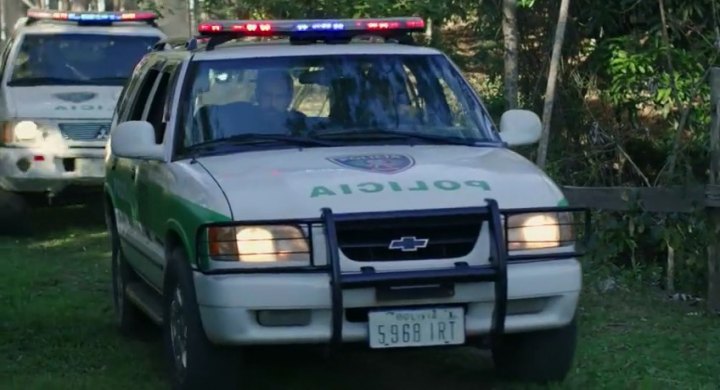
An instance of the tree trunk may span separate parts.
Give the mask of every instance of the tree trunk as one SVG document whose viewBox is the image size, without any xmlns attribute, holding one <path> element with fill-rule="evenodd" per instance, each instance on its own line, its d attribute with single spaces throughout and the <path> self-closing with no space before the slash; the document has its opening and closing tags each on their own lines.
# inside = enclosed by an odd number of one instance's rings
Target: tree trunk
<svg viewBox="0 0 720 390">
<path fill-rule="evenodd" d="M 72 11 L 84 11 L 88 10 L 88 6 L 90 2 L 89 0 L 71 0 L 71 4 L 70 6 Z"/>
<path fill-rule="evenodd" d="M 518 104 L 518 45 L 519 37 L 517 25 L 517 0 L 503 0 L 503 14 L 502 25 L 504 40 L 504 92 L 506 105 L 506 109 L 512 109 L 517 108 Z"/>
<path fill-rule="evenodd" d="M 3 2 L 3 16 L 5 21 L 4 26 L 6 35 L 6 39 L 10 37 L 14 29 L 15 25 L 20 19 L 26 15 L 26 7 L 20 0 L 14 1 L 0 0 L 0 2 Z"/>
<path fill-rule="evenodd" d="M 137 2 L 134 0 L 106 0 L 106 10 L 122 11 L 126 11 L 137 10 Z"/>
<path fill-rule="evenodd" d="M 560 9 L 556 29 L 552 54 L 547 84 L 545 96 L 545 100 L 542 121 L 542 131 L 538 151 L 536 164 L 542 169 L 544 169 L 546 161 L 550 132 L 550 127 L 555 94 L 558 71 L 560 61 L 561 51 L 564 39 L 564 34 L 568 16 L 568 11 L 570 0 L 561 0 Z"/>
<path fill-rule="evenodd" d="M 711 68 L 710 78 L 711 94 L 711 128 L 710 137 L 711 157 L 710 174 L 709 183 L 717 186 L 720 182 L 720 67 Z M 713 312 L 720 312 L 720 243 L 715 239 L 708 247 L 708 298 L 707 296 L 708 309 Z M 713 232 L 716 236 L 720 231 L 720 209 L 716 208 L 710 209 L 711 222 L 713 226 Z"/>
<path fill-rule="evenodd" d="M 186 37 L 193 34 L 190 30 L 190 18 L 187 0 L 157 0 L 156 3 L 163 16 L 158 22 L 158 25 L 165 34 L 172 38 L 175 37 Z"/>
<path fill-rule="evenodd" d="M 0 1 L 0 51 L 4 46 L 4 42 L 7 38 L 5 17 L 5 1 Z"/>
</svg>

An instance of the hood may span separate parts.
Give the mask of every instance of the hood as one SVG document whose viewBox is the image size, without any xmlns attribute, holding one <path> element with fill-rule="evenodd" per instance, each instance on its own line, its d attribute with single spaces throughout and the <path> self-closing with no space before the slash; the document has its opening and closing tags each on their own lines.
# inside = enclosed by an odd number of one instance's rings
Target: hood
<svg viewBox="0 0 720 390">
<path fill-rule="evenodd" d="M 105 119 L 109 120 L 112 116 L 117 100 L 123 86 L 35 86 L 33 87 L 6 87 L 5 96 L 8 102 L 11 116 L 17 118 L 50 119 Z"/>
<path fill-rule="evenodd" d="M 221 186 L 230 204 L 234 219 L 319 218 L 322 208 L 329 207 L 336 213 L 483 206 L 486 198 L 495 198 L 501 208 L 556 206 L 563 198 L 563 194 L 545 174 L 525 158 L 508 149 L 455 146 L 374 146 L 368 147 L 314 148 L 242 153 L 199 158 L 200 162 Z"/>
</svg>

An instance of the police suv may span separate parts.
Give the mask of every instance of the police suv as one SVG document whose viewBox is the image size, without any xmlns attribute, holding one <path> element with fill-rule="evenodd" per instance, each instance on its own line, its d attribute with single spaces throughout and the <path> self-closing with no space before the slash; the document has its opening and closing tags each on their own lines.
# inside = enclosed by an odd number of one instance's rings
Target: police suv
<svg viewBox="0 0 720 390">
<path fill-rule="evenodd" d="M 425 31 L 425 22 L 418 17 L 403 18 L 328 20 L 212 21 L 199 24 L 199 35 L 182 46 L 160 45 L 140 61 L 123 93 L 113 120 L 106 160 L 106 217 L 111 239 L 114 306 L 122 332 L 141 331 L 147 318 L 162 326 L 176 389 L 239 382 L 237 358 L 245 346 L 304 344 L 365 344 L 372 349 L 474 345 L 491 347 L 498 371 L 511 377 L 536 381 L 563 380 L 572 364 L 576 339 L 576 310 L 581 289 L 578 237 L 587 210 L 570 208 L 559 188 L 537 167 L 508 147 L 536 143 L 542 129 L 538 115 L 521 109 L 504 112 L 498 130 L 477 94 L 445 53 L 416 44 L 411 33 Z"/>
<path fill-rule="evenodd" d="M 104 172 L 103 156 L 117 97 L 138 60 L 152 49 L 153 44 L 166 36 L 154 23 L 158 16 L 152 12 L 61 12 L 49 10 L 29 10 L 24 22 L 16 28 L 0 54 L 0 190 L 20 195 L 20 199 L 37 198 L 43 200 L 70 193 L 69 189 L 94 187 L 99 194 L 102 187 Z"/>
</svg>

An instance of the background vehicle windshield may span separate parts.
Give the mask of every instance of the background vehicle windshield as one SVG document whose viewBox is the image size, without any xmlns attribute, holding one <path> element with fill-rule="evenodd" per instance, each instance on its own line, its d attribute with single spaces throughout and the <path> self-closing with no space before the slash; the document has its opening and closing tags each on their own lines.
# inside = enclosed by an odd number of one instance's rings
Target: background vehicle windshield
<svg viewBox="0 0 720 390">
<path fill-rule="evenodd" d="M 26 34 L 22 40 L 22 44 L 14 62 L 13 72 L 8 85 L 13 86 L 58 85 L 113 85 L 122 86 L 130 75 L 134 67 L 144 54 L 151 50 L 153 44 L 160 39 L 155 36 L 127 36 L 103 34 Z"/>
<path fill-rule="evenodd" d="M 314 137 L 340 132 L 356 132 L 360 137 L 370 131 L 388 131 L 446 137 L 471 141 L 492 141 L 492 123 L 459 74 L 443 55 L 326 55 L 305 57 L 280 57 L 199 61 L 195 63 L 194 79 L 183 110 L 185 116 L 183 142 L 185 147 L 249 133 L 292 135 Z"/>
</svg>

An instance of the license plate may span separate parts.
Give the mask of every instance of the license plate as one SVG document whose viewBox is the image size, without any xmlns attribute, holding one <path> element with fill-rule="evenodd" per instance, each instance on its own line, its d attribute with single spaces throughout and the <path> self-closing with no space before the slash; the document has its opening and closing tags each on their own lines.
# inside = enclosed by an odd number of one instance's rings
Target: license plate
<svg viewBox="0 0 720 390">
<path fill-rule="evenodd" d="M 76 167 L 76 171 L 79 175 L 84 176 L 88 176 L 95 177 L 104 176 L 104 159 L 87 159 L 79 158 L 75 160 Z"/>
<path fill-rule="evenodd" d="M 370 311 L 369 316 L 369 339 L 371 348 L 383 348 L 416 347 L 463 344 L 465 340 L 465 329 L 464 312 L 462 308 L 431 308 L 427 309 L 410 309 L 383 311 Z"/>
</svg>

